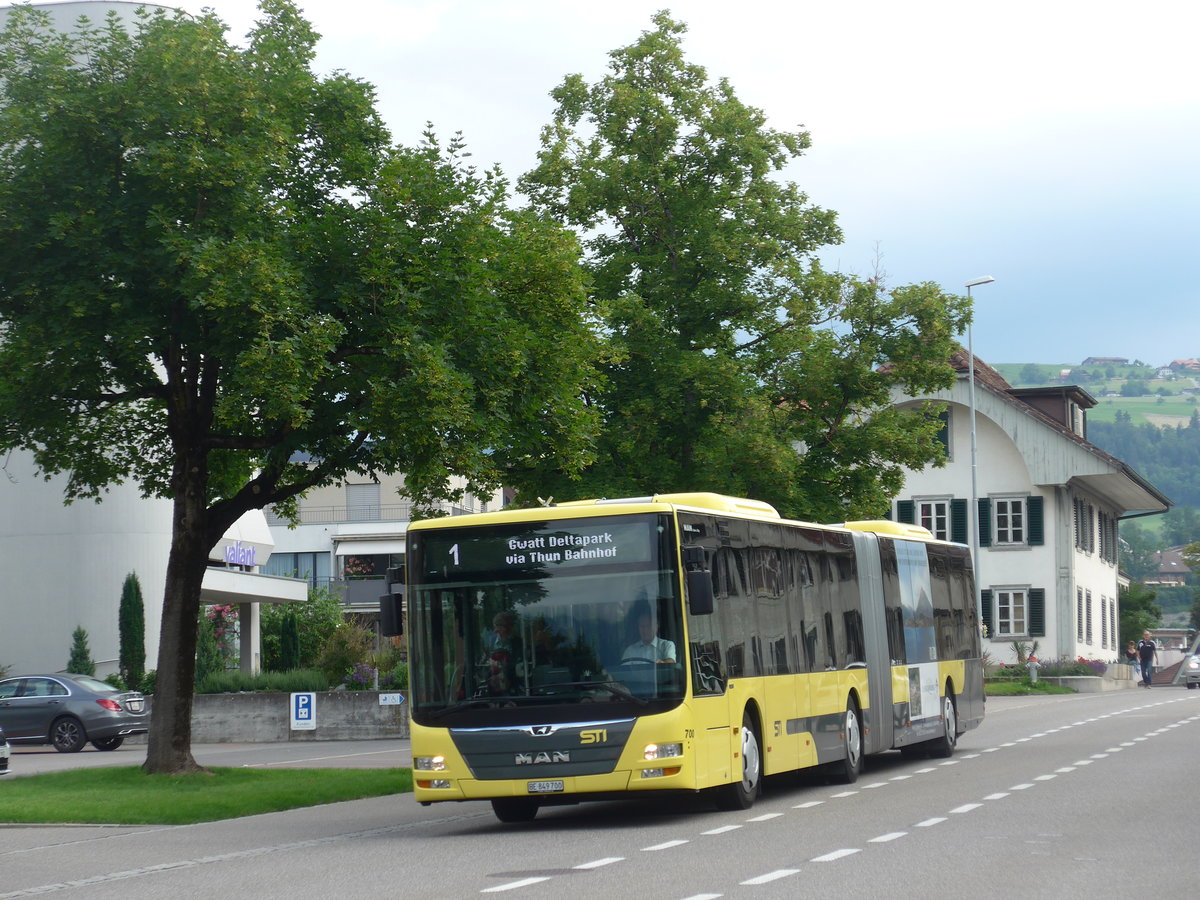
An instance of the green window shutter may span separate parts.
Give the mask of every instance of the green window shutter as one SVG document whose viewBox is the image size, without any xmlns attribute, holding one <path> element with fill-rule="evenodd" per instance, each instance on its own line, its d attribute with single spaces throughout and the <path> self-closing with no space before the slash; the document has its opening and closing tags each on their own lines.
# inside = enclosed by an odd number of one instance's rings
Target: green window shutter
<svg viewBox="0 0 1200 900">
<path fill-rule="evenodd" d="M 1028 593 L 1029 608 L 1028 613 L 1028 624 L 1030 637 L 1045 637 L 1045 589 L 1031 588 Z"/>
<path fill-rule="evenodd" d="M 902 523 L 911 524 L 915 524 L 915 503 L 911 500 L 902 500 L 897 502 L 897 521 Z"/>
<path fill-rule="evenodd" d="M 993 627 L 992 590 L 980 590 L 983 624 L 985 632 L 988 638 L 993 637 Z"/>
<path fill-rule="evenodd" d="M 978 500 L 978 523 L 979 547 L 990 547 L 991 543 L 991 501 L 987 498 L 982 498 Z"/>
<path fill-rule="evenodd" d="M 1044 544 L 1044 498 L 1040 496 L 1030 496 L 1027 501 L 1027 512 L 1028 528 L 1027 532 L 1028 544 L 1032 546 L 1040 546 Z"/>
<path fill-rule="evenodd" d="M 967 520 L 968 501 L 964 499 L 952 499 L 950 503 L 950 538 L 953 542 L 965 544 L 969 543 L 968 525 Z"/>
</svg>

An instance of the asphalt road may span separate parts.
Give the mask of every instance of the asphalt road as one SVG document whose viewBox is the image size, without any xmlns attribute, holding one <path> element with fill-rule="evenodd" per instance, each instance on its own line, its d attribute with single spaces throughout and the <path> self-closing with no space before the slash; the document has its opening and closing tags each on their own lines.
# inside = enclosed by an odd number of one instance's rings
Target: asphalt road
<svg viewBox="0 0 1200 900">
<path fill-rule="evenodd" d="M 1177 688 L 1027 698 L 991 698 L 984 726 L 963 736 L 957 754 L 950 760 L 909 760 L 893 752 L 871 759 L 860 781 L 850 786 L 791 776 L 769 779 L 767 793 L 752 811 L 719 813 L 703 798 L 599 803 L 545 810 L 528 826 L 503 826 L 484 804 L 447 804 L 422 809 L 407 796 L 383 797 L 191 827 L 0 827 L 0 900 L 38 895 L 95 898 L 189 896 L 462 898 L 501 894 L 514 898 L 605 898 L 631 896 L 696 900 L 830 896 L 907 898 L 982 897 L 1065 900 L 1150 893 L 1191 896 L 1200 874 L 1195 845 L 1197 748 L 1200 744 L 1200 693 Z M 196 747 L 197 759 L 223 765 L 309 765 L 323 757 L 394 766 L 397 749 L 348 743 Z M 79 764 L 121 752 L 75 754 Z M 31 751 L 20 750 L 13 766 L 25 764 Z"/>
</svg>

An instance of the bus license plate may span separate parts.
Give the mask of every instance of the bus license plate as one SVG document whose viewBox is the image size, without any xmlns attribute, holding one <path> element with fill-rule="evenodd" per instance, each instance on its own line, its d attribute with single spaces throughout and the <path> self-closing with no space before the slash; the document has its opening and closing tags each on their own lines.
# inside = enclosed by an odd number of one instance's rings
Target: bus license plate
<svg viewBox="0 0 1200 900">
<path fill-rule="evenodd" d="M 552 793 L 564 791 L 564 781 L 560 780 L 554 780 L 550 781 L 532 781 L 528 782 L 528 793 Z"/>
</svg>

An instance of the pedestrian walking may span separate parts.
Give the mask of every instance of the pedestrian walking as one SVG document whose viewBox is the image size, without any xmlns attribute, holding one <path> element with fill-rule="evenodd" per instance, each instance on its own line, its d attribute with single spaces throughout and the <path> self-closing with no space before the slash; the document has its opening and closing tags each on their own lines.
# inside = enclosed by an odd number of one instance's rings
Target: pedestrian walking
<svg viewBox="0 0 1200 900">
<path fill-rule="evenodd" d="M 1151 637 L 1151 633 L 1147 630 L 1143 634 L 1142 640 L 1137 645 L 1137 652 L 1141 673 L 1141 685 L 1147 688 L 1151 687 L 1154 664 L 1157 662 L 1157 645 Z"/>
</svg>

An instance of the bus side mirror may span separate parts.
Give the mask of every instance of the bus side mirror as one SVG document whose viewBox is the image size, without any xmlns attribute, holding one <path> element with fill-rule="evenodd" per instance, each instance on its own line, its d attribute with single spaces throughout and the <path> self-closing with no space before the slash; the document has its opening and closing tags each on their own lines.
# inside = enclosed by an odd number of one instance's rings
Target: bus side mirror
<svg viewBox="0 0 1200 900">
<path fill-rule="evenodd" d="M 706 571 L 687 571 L 686 578 L 689 614 L 696 616 L 713 614 L 714 606 L 714 596 L 710 574 Z"/>
<path fill-rule="evenodd" d="M 710 574 L 706 565 L 706 555 L 703 547 L 692 545 L 683 548 L 683 560 L 686 568 L 685 579 L 689 613 L 695 616 L 712 614 L 714 607 L 714 593 Z"/>
</svg>

